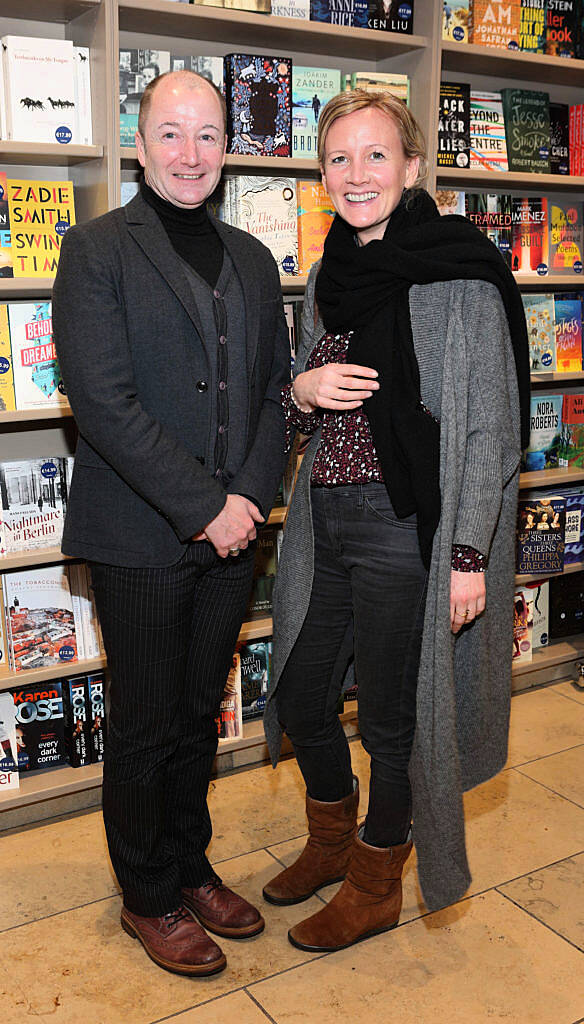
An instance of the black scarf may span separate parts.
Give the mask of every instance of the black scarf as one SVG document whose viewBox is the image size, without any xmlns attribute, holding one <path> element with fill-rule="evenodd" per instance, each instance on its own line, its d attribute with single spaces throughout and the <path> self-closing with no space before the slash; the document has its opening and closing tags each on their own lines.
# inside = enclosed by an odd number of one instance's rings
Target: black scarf
<svg viewBox="0 0 584 1024">
<path fill-rule="evenodd" d="M 357 247 L 353 229 L 337 214 L 326 239 L 322 263 L 316 283 L 316 303 L 327 332 L 353 332 L 346 361 L 377 369 L 380 388 L 364 405 L 390 500 L 399 519 L 416 512 L 421 553 L 425 566 L 429 566 L 434 534 L 440 518 L 439 456 L 439 425 L 422 406 L 419 369 L 414 348 L 409 306 L 410 285 L 460 279 L 490 281 L 499 289 L 509 323 L 519 386 L 522 448 L 529 443 L 530 358 L 526 324 L 520 293 L 512 274 L 494 244 L 464 217 L 455 215 L 440 217 L 433 199 L 423 189 L 404 197 L 392 214 L 383 238 Z"/>
</svg>

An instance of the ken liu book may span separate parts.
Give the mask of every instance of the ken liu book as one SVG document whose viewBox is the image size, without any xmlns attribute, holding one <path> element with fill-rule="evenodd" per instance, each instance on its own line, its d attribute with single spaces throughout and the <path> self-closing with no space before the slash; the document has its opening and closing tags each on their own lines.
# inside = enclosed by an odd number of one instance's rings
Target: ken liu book
<svg viewBox="0 0 584 1024">
<path fill-rule="evenodd" d="M 510 195 L 502 193 L 468 193 L 466 197 L 466 216 L 470 220 L 496 245 L 507 265 L 511 266 L 512 230 L 512 200 Z"/>
<path fill-rule="evenodd" d="M 9 178 L 7 182 L 11 238 L 12 259 L 15 278 L 28 277 L 46 278 L 55 276 L 57 268 L 62 238 L 68 229 L 75 224 L 75 212 L 73 183 L 69 181 L 52 181 L 18 180 Z"/>
<path fill-rule="evenodd" d="M 524 467 L 527 472 L 558 468 L 561 450 L 562 428 L 562 408 L 563 396 L 559 394 L 541 394 L 537 393 L 531 394 L 530 407 L 530 435 L 528 447 L 524 459 Z"/>
<path fill-rule="evenodd" d="M 548 273 L 549 261 L 548 201 L 546 197 L 512 197 L 512 270 L 516 272 L 544 276 Z"/>
<path fill-rule="evenodd" d="M 549 208 L 550 268 L 552 272 L 574 273 L 581 274 L 583 266 L 584 250 L 583 203 L 566 198 L 555 196 L 549 199 Z"/>
<path fill-rule="evenodd" d="M 328 100 L 340 93 L 340 70 L 298 66 L 294 64 L 292 75 L 292 156 L 317 159 L 317 137 L 319 117 Z"/>
<path fill-rule="evenodd" d="M 549 574 L 563 571 L 564 563 L 565 529 L 565 500 L 563 496 L 529 495 L 519 498 L 518 509 L 517 538 L 517 555 L 516 570 L 519 575 Z"/>
<path fill-rule="evenodd" d="M 543 53 L 545 48 L 546 28 L 546 10 L 547 0 L 521 0 L 519 38 L 519 46 L 522 51 L 537 53 Z"/>
<path fill-rule="evenodd" d="M 580 299 L 567 299 L 560 295 L 555 295 L 555 302 L 556 363 L 558 372 L 574 373 L 582 370 L 582 304 Z"/>
<path fill-rule="evenodd" d="M 16 408 L 22 410 L 63 405 L 67 402 L 53 338 L 51 301 L 38 301 L 34 302 L 13 302 L 9 304 L 9 317 L 13 375 L 16 403 Z"/>
<path fill-rule="evenodd" d="M 229 54 L 224 59 L 225 96 L 227 109 L 228 153 L 251 154 L 255 156 L 267 156 L 290 157 L 292 148 L 292 58 L 242 54 Z"/>
<path fill-rule="evenodd" d="M 472 0 L 470 7 L 469 32 L 469 40 L 472 44 L 505 49 L 519 49 L 521 0 Z"/>
<path fill-rule="evenodd" d="M 451 2 L 444 4 L 442 18 L 442 39 L 462 43 L 468 43 L 469 12 L 470 0 L 451 0 Z"/>
<path fill-rule="evenodd" d="M 10 221 L 9 210 L 7 177 L 5 172 L 0 171 L 0 278 L 11 278 L 14 276 L 10 230 Z M 2 69 L 0 64 L 0 77 L 1 79 Z M 2 100 L 0 87 L 0 106 Z M 4 137 L 0 132 L 0 138 Z"/>
<path fill-rule="evenodd" d="M 89 742 L 89 709 L 86 677 L 82 676 L 62 680 L 65 744 L 69 764 L 73 767 L 82 767 L 91 762 Z"/>
<path fill-rule="evenodd" d="M 550 127 L 549 96 L 547 92 L 504 87 L 501 91 L 503 105 L 509 170 L 513 172 L 532 173 L 550 173 L 549 149 L 550 145 Z"/>
<path fill-rule="evenodd" d="M 105 677 L 103 671 L 98 673 L 88 674 L 87 679 L 89 710 L 89 736 L 91 763 L 101 763 L 104 759 L 105 742 L 107 735 L 107 727 L 105 701 Z"/>
<path fill-rule="evenodd" d="M 373 0 L 368 1 L 368 19 L 365 26 L 371 29 L 399 33 L 413 34 L 414 17 L 414 0 Z"/>
<path fill-rule="evenodd" d="M 330 198 L 323 185 L 315 180 L 297 180 L 298 221 L 298 244 L 299 274 L 304 276 L 308 274 L 313 263 L 322 257 L 325 240 L 335 215 L 334 207 Z"/>
<path fill-rule="evenodd" d="M 530 366 L 532 374 L 549 373 L 556 370 L 555 327 L 554 319 L 555 315 L 553 294 L 545 293 L 522 293 L 521 297 L 524 308 L 530 351 Z"/>
<path fill-rule="evenodd" d="M 470 96 L 470 167 L 502 172 L 508 170 L 507 147 L 501 94 L 496 92 L 485 92 L 472 90 Z"/>
<path fill-rule="evenodd" d="M 562 440 L 560 462 L 563 467 L 582 469 L 584 464 L 584 394 L 564 394 L 562 410 Z"/>
<path fill-rule="evenodd" d="M 552 56 L 575 58 L 576 41 L 579 28 L 579 19 L 581 15 L 581 0 L 547 0 L 546 36 L 545 45 L 545 53 Z"/>
<path fill-rule="evenodd" d="M 310 0 L 310 20 L 334 24 L 341 26 L 359 28 L 368 28 L 369 7 L 368 0 Z"/>
<path fill-rule="evenodd" d="M 465 83 L 441 82 L 440 86 L 437 163 L 439 167 L 452 167 L 465 168 L 469 166 L 470 158 L 470 86 Z"/>
<path fill-rule="evenodd" d="M 569 115 L 569 104 L 550 102 L 550 173 L 555 174 L 569 175 L 571 173 L 570 166 Z"/>
</svg>

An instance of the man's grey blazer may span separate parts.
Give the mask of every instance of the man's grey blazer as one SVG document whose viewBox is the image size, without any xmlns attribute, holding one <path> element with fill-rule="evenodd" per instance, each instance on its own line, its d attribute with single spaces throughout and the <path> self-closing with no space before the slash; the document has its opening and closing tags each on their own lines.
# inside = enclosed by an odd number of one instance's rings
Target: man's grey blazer
<svg viewBox="0 0 584 1024">
<path fill-rule="evenodd" d="M 284 422 L 279 392 L 289 378 L 290 353 L 277 266 L 267 248 L 251 235 L 218 221 L 212 220 L 241 280 L 245 300 L 248 395 L 247 422 L 234 427 L 245 432 L 245 461 L 227 487 L 213 476 L 213 467 L 203 465 L 210 430 L 209 391 L 198 391 L 195 382 L 208 379 L 208 355 L 201 339 L 202 328 L 192 290 L 179 260 L 156 213 L 138 194 L 127 206 L 69 230 L 64 237 L 53 295 L 53 335 L 65 385 L 80 433 L 63 538 L 63 550 L 66 554 L 122 566 L 162 566 L 178 562 L 186 543 L 220 512 L 227 492 L 240 493 L 255 500 L 265 516 L 271 508 L 284 465 Z"/>
</svg>

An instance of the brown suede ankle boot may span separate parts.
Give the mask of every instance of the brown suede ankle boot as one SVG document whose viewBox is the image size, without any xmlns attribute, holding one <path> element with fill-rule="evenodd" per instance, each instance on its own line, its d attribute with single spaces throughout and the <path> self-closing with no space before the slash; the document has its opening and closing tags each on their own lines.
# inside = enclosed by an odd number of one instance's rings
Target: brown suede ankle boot
<svg viewBox="0 0 584 1024">
<path fill-rule="evenodd" d="M 354 792 L 349 796 L 337 802 L 319 802 L 306 795 L 306 811 L 308 819 L 309 837 L 306 846 L 296 861 L 270 881 L 263 889 L 263 896 L 270 903 L 282 906 L 304 902 L 321 887 L 344 879 L 350 860 L 353 841 L 357 830 L 357 814 L 359 799 L 358 779 L 354 778 Z"/>
<path fill-rule="evenodd" d="M 402 875 L 404 864 L 412 849 L 412 842 L 384 849 L 368 846 L 357 836 L 354 841 L 352 858 L 345 881 L 336 895 L 323 909 L 292 928 L 288 933 L 289 941 L 298 948 L 309 951 L 327 952 L 343 949 L 370 936 L 389 930 L 398 924 L 402 903 Z"/>
</svg>

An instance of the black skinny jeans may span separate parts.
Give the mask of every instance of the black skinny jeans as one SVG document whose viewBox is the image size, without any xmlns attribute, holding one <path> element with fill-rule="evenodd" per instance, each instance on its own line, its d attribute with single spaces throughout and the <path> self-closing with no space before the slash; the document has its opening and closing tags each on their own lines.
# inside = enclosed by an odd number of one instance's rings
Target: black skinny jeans
<svg viewBox="0 0 584 1024">
<path fill-rule="evenodd" d="M 419 552 L 415 517 L 397 520 L 384 485 L 376 482 L 330 488 L 312 487 L 315 564 L 314 579 L 307 616 L 278 685 L 277 700 L 279 718 L 291 741 L 310 796 L 318 801 L 338 801 L 352 792 L 352 774 L 349 747 L 336 710 L 345 669 L 354 643 L 355 669 L 359 688 L 358 705 L 361 740 L 371 759 L 371 779 L 365 841 L 376 846 L 387 847 L 405 841 L 411 819 L 411 796 L 408 769 L 415 727 L 416 692 L 427 577 Z"/>
</svg>

